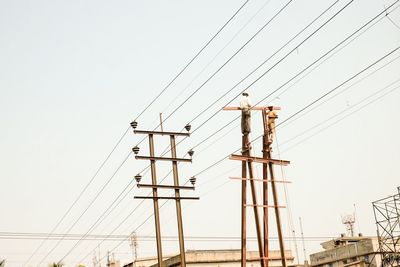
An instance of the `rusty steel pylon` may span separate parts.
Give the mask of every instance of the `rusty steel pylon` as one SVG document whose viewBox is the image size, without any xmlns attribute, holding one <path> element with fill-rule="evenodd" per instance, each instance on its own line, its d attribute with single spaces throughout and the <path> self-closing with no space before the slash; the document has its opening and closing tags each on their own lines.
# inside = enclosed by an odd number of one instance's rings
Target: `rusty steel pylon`
<svg viewBox="0 0 400 267">
<path fill-rule="evenodd" d="M 287 181 L 275 180 L 273 165 L 279 165 L 286 166 L 291 162 L 284 160 L 279 160 L 271 158 L 271 146 L 275 132 L 275 124 L 274 122 L 277 117 L 275 111 L 281 109 L 278 107 L 269 106 L 265 107 L 251 107 L 251 111 L 262 111 L 263 125 L 263 156 L 259 157 L 251 156 L 252 149 L 248 134 L 244 133 L 242 137 L 242 151 L 241 155 L 232 154 L 229 158 L 232 160 L 237 160 L 242 161 L 242 173 L 241 177 L 229 177 L 232 179 L 238 179 L 242 181 L 241 204 L 241 266 L 246 267 L 246 255 L 247 251 L 246 238 L 247 223 L 246 222 L 246 207 L 250 206 L 253 207 L 259 254 L 260 266 L 264 267 L 268 267 L 269 253 L 269 230 L 268 209 L 273 208 L 275 212 L 275 217 L 280 249 L 280 256 L 283 267 L 287 267 L 283 237 L 280 212 L 279 208 L 285 208 L 284 206 L 280 206 L 276 187 L 276 183 L 288 183 Z M 261 179 L 253 177 L 253 163 L 261 163 L 263 167 L 263 176 Z M 263 182 L 263 187 L 262 204 L 258 204 L 255 182 Z M 247 184 L 248 180 L 251 188 L 252 200 L 252 204 L 247 204 Z M 269 204 L 268 184 L 270 183 L 273 200 L 273 205 Z M 262 231 L 261 228 L 259 210 L 261 206 L 263 209 Z M 225 107 L 224 110 L 242 110 L 238 107 Z"/>
<path fill-rule="evenodd" d="M 181 266 L 184 267 L 186 266 L 184 239 L 181 204 L 181 200 L 198 200 L 200 197 L 180 197 L 180 190 L 194 190 L 195 186 L 196 178 L 191 176 L 190 180 L 192 186 L 179 186 L 178 166 L 178 162 L 192 163 L 192 158 L 178 158 L 176 150 L 176 136 L 190 136 L 190 125 L 185 126 L 187 133 L 178 132 L 152 131 L 136 130 L 138 123 L 135 121 L 130 124 L 134 129 L 134 134 L 143 134 L 148 135 L 150 156 L 139 156 L 139 147 L 135 146 L 132 150 L 135 154 L 135 158 L 141 160 L 150 160 L 151 172 L 151 184 L 146 184 L 140 183 L 142 177 L 141 174 L 136 174 L 135 179 L 139 188 L 152 188 L 152 196 L 135 196 L 135 199 L 152 199 L 153 201 L 155 225 L 157 252 L 158 266 L 162 267 L 163 265 L 162 247 L 159 206 L 159 200 L 175 200 L 179 241 Z M 161 185 L 157 183 L 156 165 L 156 161 L 172 161 L 173 185 Z M 154 139 L 154 135 L 169 136 L 170 138 L 170 143 L 171 157 L 159 156 L 155 156 Z M 158 196 L 158 189 L 173 189 L 175 195 L 170 197 L 166 196 Z M 190 157 L 194 154 L 192 149 L 188 153 Z"/>
</svg>

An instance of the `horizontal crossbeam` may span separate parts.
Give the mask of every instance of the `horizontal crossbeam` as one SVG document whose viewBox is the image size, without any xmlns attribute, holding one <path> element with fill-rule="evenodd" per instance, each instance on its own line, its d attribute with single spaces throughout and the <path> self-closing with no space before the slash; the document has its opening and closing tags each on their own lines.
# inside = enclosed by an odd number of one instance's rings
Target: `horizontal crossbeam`
<svg viewBox="0 0 400 267">
<path fill-rule="evenodd" d="M 281 206 L 271 205 L 267 205 L 251 204 L 244 204 L 244 206 L 259 207 L 274 208 L 286 208 L 286 206 Z"/>
<path fill-rule="evenodd" d="M 262 182 L 266 183 L 270 182 L 271 183 L 275 182 L 276 183 L 291 183 L 291 181 L 281 180 L 266 180 L 258 178 L 251 178 L 235 177 L 229 177 L 230 179 L 245 180 L 250 180 Z"/>
<path fill-rule="evenodd" d="M 161 196 L 157 197 L 149 196 L 136 196 L 133 198 L 138 199 L 157 199 L 174 200 L 198 200 L 201 198 L 197 197 L 167 197 Z"/>
<path fill-rule="evenodd" d="M 134 130 L 134 133 L 137 134 L 147 134 L 160 135 L 164 135 L 185 136 L 190 136 L 190 133 L 174 132 L 158 131 L 154 131 L 138 130 Z"/>
<path fill-rule="evenodd" d="M 173 161 L 188 162 L 192 162 L 192 159 L 180 158 L 163 157 L 159 157 L 143 156 L 135 156 L 136 159 L 148 160 L 152 160 L 169 161 Z"/>
<path fill-rule="evenodd" d="M 267 159 L 259 157 L 244 156 L 240 155 L 239 155 L 234 154 L 230 155 L 229 159 L 234 160 L 247 161 L 251 161 L 259 163 L 273 163 L 273 164 L 286 166 L 290 164 L 290 161 L 284 160 L 271 159 Z"/>
<path fill-rule="evenodd" d="M 281 108 L 276 106 L 253 106 L 255 107 L 251 107 L 250 110 L 269 110 L 271 108 L 274 110 L 281 110 Z M 223 110 L 227 111 L 236 110 L 241 110 L 240 107 L 224 107 Z"/>
<path fill-rule="evenodd" d="M 255 257 L 247 258 L 248 261 L 253 261 L 262 259 L 275 260 L 284 259 L 281 257 L 277 257 L 278 256 L 274 257 Z M 293 260 L 295 258 L 293 257 L 285 257 L 285 259 L 289 260 Z"/>
<path fill-rule="evenodd" d="M 174 189 L 189 190 L 193 190 L 196 188 L 193 186 L 183 186 L 165 185 L 161 185 L 143 184 L 137 184 L 137 187 L 140 188 L 140 187 L 147 188 L 152 188 L 169 189 Z"/>
</svg>

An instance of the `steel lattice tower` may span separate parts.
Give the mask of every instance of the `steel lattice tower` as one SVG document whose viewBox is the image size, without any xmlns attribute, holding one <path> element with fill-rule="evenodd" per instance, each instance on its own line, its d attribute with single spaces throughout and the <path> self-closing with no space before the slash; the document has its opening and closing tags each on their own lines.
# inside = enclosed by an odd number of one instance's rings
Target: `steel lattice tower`
<svg viewBox="0 0 400 267">
<path fill-rule="evenodd" d="M 377 227 L 377 231 L 379 244 L 379 251 L 381 255 L 382 261 L 382 266 L 400 266 L 400 187 L 398 187 L 398 193 L 392 196 L 387 197 L 376 201 L 372 203 Z"/>
</svg>

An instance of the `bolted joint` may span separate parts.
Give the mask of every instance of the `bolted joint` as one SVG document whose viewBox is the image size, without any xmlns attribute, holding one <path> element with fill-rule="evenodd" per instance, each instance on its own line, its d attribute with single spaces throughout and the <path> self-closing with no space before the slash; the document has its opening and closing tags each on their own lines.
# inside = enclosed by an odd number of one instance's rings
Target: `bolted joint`
<svg viewBox="0 0 400 267">
<path fill-rule="evenodd" d="M 134 121 L 130 123 L 131 127 L 134 129 L 136 129 L 138 125 L 138 122 L 136 121 Z"/>
<path fill-rule="evenodd" d="M 135 175 L 134 177 L 137 183 L 140 183 L 142 176 L 139 174 Z"/>
<path fill-rule="evenodd" d="M 194 186 L 196 182 L 196 177 L 192 176 L 189 180 L 192 185 Z"/>
<path fill-rule="evenodd" d="M 192 149 L 191 148 L 188 152 L 189 156 L 192 157 L 194 153 L 194 150 Z"/>
<path fill-rule="evenodd" d="M 188 131 L 188 133 L 191 129 L 191 125 L 188 123 L 185 127 L 186 131 Z"/>
<path fill-rule="evenodd" d="M 140 150 L 140 148 L 138 146 L 136 146 L 132 148 L 132 150 L 136 156 L 139 152 Z"/>
</svg>

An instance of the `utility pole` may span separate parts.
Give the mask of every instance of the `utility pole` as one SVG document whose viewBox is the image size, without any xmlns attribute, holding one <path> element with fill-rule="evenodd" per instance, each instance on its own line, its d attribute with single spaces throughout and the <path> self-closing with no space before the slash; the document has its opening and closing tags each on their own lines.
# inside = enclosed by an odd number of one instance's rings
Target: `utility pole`
<svg viewBox="0 0 400 267">
<path fill-rule="evenodd" d="M 255 222 L 260 260 L 260 266 L 264 267 L 268 267 L 269 253 L 269 237 L 268 233 L 269 229 L 268 208 L 273 208 L 275 212 L 276 225 L 277 229 L 280 249 L 280 258 L 282 262 L 282 267 L 287 267 L 280 214 L 280 208 L 286 208 L 279 205 L 278 195 L 276 187 L 276 183 L 289 183 L 285 181 L 276 180 L 273 167 L 275 165 L 287 166 L 290 162 L 285 160 L 272 159 L 272 150 L 271 146 L 275 132 L 275 119 L 277 118 L 275 110 L 280 110 L 280 107 L 269 106 L 265 107 L 251 107 L 250 111 L 262 111 L 263 125 L 264 132 L 263 135 L 263 157 L 256 157 L 251 155 L 251 148 L 248 133 L 242 131 L 242 155 L 231 154 L 229 158 L 232 160 L 237 160 L 242 161 L 242 177 L 229 177 L 232 179 L 238 179 L 242 181 L 241 232 L 241 267 L 246 267 L 246 206 L 252 206 L 255 218 Z M 263 167 L 263 175 L 262 179 L 253 177 L 253 163 L 261 163 Z M 258 204 L 256 193 L 256 181 L 263 182 L 263 187 L 262 204 Z M 252 195 L 252 204 L 247 204 L 247 181 L 249 181 Z M 261 228 L 258 210 L 259 206 L 263 208 L 263 231 Z M 268 192 L 268 184 L 270 182 L 273 200 L 273 205 L 269 205 Z M 238 107 L 225 107 L 224 110 L 242 110 Z M 249 176 L 247 179 L 247 173 Z"/>
<path fill-rule="evenodd" d="M 136 266 L 137 256 L 137 250 L 138 244 L 136 232 L 135 231 L 133 232 L 132 233 L 130 237 L 130 246 L 131 246 L 134 266 Z"/>
<path fill-rule="evenodd" d="M 196 181 L 196 177 L 191 177 L 189 180 L 193 186 L 179 186 L 178 166 L 177 168 L 178 162 L 191 163 L 194 151 L 190 150 L 188 153 L 191 158 L 178 158 L 176 150 L 176 137 L 180 136 L 189 137 L 191 127 L 189 124 L 185 126 L 187 133 L 175 132 L 157 131 L 136 130 L 138 124 L 135 120 L 131 124 L 135 134 L 143 134 L 148 135 L 150 156 L 139 156 L 138 154 L 140 150 L 138 146 L 133 147 L 132 150 L 136 156 L 134 158 L 141 160 L 150 160 L 151 168 L 151 184 L 144 184 L 140 183 L 142 177 L 141 174 L 137 174 L 135 178 L 138 188 L 152 188 L 152 196 L 135 196 L 135 199 L 152 199 L 154 212 L 156 238 L 158 266 L 162 267 L 163 265 L 162 247 L 159 205 L 159 200 L 175 200 L 178 230 L 181 265 L 181 266 L 186 267 L 184 239 L 181 204 L 181 200 L 198 200 L 200 197 L 180 197 L 180 190 L 195 190 L 194 186 Z M 159 185 L 157 181 L 156 166 L 156 161 L 169 161 L 172 163 L 173 181 L 173 185 Z M 168 136 L 170 137 L 170 143 L 171 157 L 155 156 L 154 137 L 155 135 Z M 158 189 L 174 189 L 174 196 L 168 197 L 162 196 L 158 196 Z"/>
</svg>

